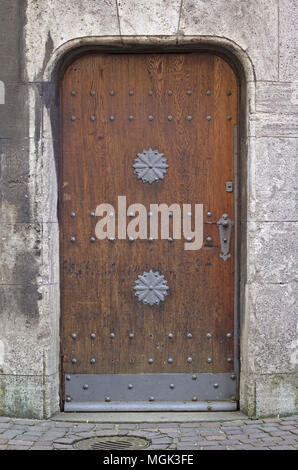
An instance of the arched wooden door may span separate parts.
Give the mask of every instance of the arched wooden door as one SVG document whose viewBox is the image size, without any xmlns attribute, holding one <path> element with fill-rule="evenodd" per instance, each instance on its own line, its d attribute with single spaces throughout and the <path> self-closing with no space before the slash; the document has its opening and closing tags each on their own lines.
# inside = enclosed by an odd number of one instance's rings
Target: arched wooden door
<svg viewBox="0 0 298 470">
<path fill-rule="evenodd" d="M 62 82 L 61 99 L 62 150 L 60 176 L 60 222 L 62 334 L 61 343 L 63 397 L 65 411 L 127 410 L 236 410 L 238 369 L 236 313 L 237 284 L 234 277 L 237 264 L 237 148 L 238 90 L 237 79 L 230 65 L 218 56 L 206 53 L 132 54 L 90 54 L 77 58 L 67 69 Z M 186 236 L 174 240 L 170 233 L 166 239 L 152 239 L 149 232 L 150 204 L 175 204 L 182 208 L 185 203 L 193 206 L 186 215 L 194 225 L 195 204 L 203 204 L 203 246 L 196 250 L 185 250 Z M 142 203 L 147 210 L 148 231 L 145 238 L 130 237 L 117 229 L 120 195 L 127 225 L 138 215 L 130 212 L 129 205 Z M 104 239 L 98 239 L 95 228 L 101 218 L 98 206 L 104 203 L 111 204 L 111 213 L 103 214 L 115 221 L 115 234 Z M 167 214 L 171 231 L 173 212 L 169 209 Z"/>
</svg>

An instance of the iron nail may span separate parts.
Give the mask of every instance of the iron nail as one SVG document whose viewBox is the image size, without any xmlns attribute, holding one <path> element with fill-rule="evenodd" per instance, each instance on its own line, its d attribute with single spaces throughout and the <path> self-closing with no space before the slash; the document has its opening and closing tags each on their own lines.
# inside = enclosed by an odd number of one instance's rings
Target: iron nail
<svg viewBox="0 0 298 470">
<path fill-rule="evenodd" d="M 73 115 L 71 118 L 72 121 L 75 121 L 76 119 L 75 115 L 74 117 Z"/>
<path fill-rule="evenodd" d="M 188 115 L 187 118 L 188 121 L 191 121 L 192 120 L 192 116 L 190 115 Z"/>
<path fill-rule="evenodd" d="M 83 387 L 84 390 L 87 390 L 89 388 L 88 384 L 84 384 Z"/>
<path fill-rule="evenodd" d="M 149 115 L 148 118 L 150 121 L 153 121 L 154 118 L 153 115 Z"/>
<path fill-rule="evenodd" d="M 209 96 L 211 95 L 211 90 L 207 90 L 206 95 Z"/>
<path fill-rule="evenodd" d="M 211 116 L 209 115 L 205 118 L 209 121 L 211 120 Z"/>
<path fill-rule="evenodd" d="M 112 114 L 110 117 L 111 122 L 112 121 L 116 120 L 115 119 L 115 118 Z"/>
<path fill-rule="evenodd" d="M 76 237 L 75 236 L 71 236 L 70 240 L 71 240 L 72 243 L 75 243 L 76 241 Z"/>
<path fill-rule="evenodd" d="M 96 338 L 96 334 L 95 333 L 91 333 L 90 337 L 92 338 L 90 339 L 95 339 Z"/>
<path fill-rule="evenodd" d="M 212 214 L 209 210 L 206 215 L 208 216 L 206 217 L 211 217 Z"/>
<path fill-rule="evenodd" d="M 91 90 L 90 93 L 91 96 L 95 96 L 95 91 Z"/>
<path fill-rule="evenodd" d="M 90 363 L 93 364 L 97 361 L 96 360 L 95 358 L 91 358 Z"/>
<path fill-rule="evenodd" d="M 74 92 L 73 90 L 71 93 L 72 96 L 75 96 L 76 94 L 75 90 Z"/>
<path fill-rule="evenodd" d="M 115 94 L 114 90 L 110 90 L 110 92 L 109 92 L 111 96 L 114 96 Z"/>
<path fill-rule="evenodd" d="M 133 339 L 135 335 L 133 334 L 135 333 L 130 333 L 129 336 L 130 339 Z"/>
<path fill-rule="evenodd" d="M 192 399 L 192 401 L 196 401 L 199 399 L 195 396 L 193 396 Z"/>
<path fill-rule="evenodd" d="M 115 333 L 111 332 L 113 333 L 110 333 L 110 338 L 115 338 Z"/>
<path fill-rule="evenodd" d="M 75 364 L 77 363 L 77 359 L 76 358 L 72 358 L 72 363 Z"/>
<path fill-rule="evenodd" d="M 71 212 L 71 217 L 75 217 L 76 215 L 76 213 L 75 212 Z"/>
<path fill-rule="evenodd" d="M 169 96 L 172 96 L 173 95 L 173 91 L 171 90 L 169 90 L 168 93 Z"/>
<path fill-rule="evenodd" d="M 214 388 L 218 388 L 219 386 L 218 382 L 217 384 L 216 382 L 213 386 Z"/>
<path fill-rule="evenodd" d="M 207 335 L 206 335 L 209 340 L 212 336 L 211 333 L 207 333 Z"/>
<path fill-rule="evenodd" d="M 192 375 L 192 380 L 197 380 L 197 375 Z"/>
<path fill-rule="evenodd" d="M 95 116 L 93 115 L 91 115 L 90 118 L 91 121 L 95 121 Z"/>
<path fill-rule="evenodd" d="M 67 381 L 70 381 L 71 379 L 70 375 L 66 375 L 65 377 Z"/>
<path fill-rule="evenodd" d="M 188 363 L 192 363 L 192 361 L 193 361 L 191 357 L 188 357 L 187 360 Z"/>
<path fill-rule="evenodd" d="M 187 92 L 187 95 L 191 95 L 192 93 L 191 89 L 190 91 L 189 89 Z"/>
<path fill-rule="evenodd" d="M 109 397 L 105 397 L 105 401 L 108 402 L 112 401 L 111 400 L 111 398 Z"/>
<path fill-rule="evenodd" d="M 90 236 L 90 240 L 93 244 L 96 240 L 96 238 L 92 236 L 91 238 Z"/>
<path fill-rule="evenodd" d="M 168 363 L 173 363 L 173 359 L 172 358 L 168 358 Z"/>
<path fill-rule="evenodd" d="M 95 216 L 95 212 L 93 211 L 89 213 L 91 214 L 90 215 L 93 217 Z"/>
<path fill-rule="evenodd" d="M 187 338 L 191 339 L 192 338 L 192 334 L 190 333 L 188 333 L 187 336 Z"/>
<path fill-rule="evenodd" d="M 168 336 L 168 338 L 172 339 L 173 338 L 173 334 L 171 333 L 169 333 Z"/>
<path fill-rule="evenodd" d="M 77 335 L 78 334 L 74 333 L 71 335 L 73 339 L 76 339 L 77 337 Z"/>
<path fill-rule="evenodd" d="M 134 91 L 132 90 L 131 91 L 130 89 L 129 94 L 131 97 L 134 93 Z"/>
</svg>

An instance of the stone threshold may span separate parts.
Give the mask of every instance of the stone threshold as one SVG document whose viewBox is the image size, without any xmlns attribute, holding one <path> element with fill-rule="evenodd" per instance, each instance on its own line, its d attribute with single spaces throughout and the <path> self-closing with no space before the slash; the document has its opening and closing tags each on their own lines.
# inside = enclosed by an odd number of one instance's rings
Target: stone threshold
<svg viewBox="0 0 298 470">
<path fill-rule="evenodd" d="M 61 412 L 49 418 L 54 421 L 68 422 L 109 423 L 180 423 L 203 422 L 215 422 L 241 420 L 248 420 L 248 416 L 239 411 L 227 412 L 114 412 L 90 412 L 86 413 L 76 412 L 71 412 L 67 413 Z"/>
</svg>

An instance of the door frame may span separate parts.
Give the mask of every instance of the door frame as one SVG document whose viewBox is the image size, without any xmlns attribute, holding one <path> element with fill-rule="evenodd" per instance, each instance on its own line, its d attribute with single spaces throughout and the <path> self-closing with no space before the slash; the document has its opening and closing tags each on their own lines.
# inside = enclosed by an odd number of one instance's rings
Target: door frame
<svg viewBox="0 0 298 470">
<path fill-rule="evenodd" d="M 240 360 L 239 356 L 240 348 L 241 325 L 240 320 L 244 318 L 244 302 L 245 296 L 244 287 L 246 276 L 246 218 L 247 196 L 246 184 L 241 185 L 241 181 L 247 182 L 246 158 L 247 150 L 245 146 L 247 132 L 246 122 L 248 95 L 253 97 L 254 91 L 249 85 L 254 79 L 254 73 L 249 56 L 229 40 L 219 40 L 212 37 L 201 43 L 202 39 L 190 40 L 185 39 L 185 44 L 172 46 L 166 37 L 164 44 L 159 43 L 156 45 L 140 43 L 136 40 L 131 44 L 124 47 L 119 39 L 115 38 L 115 45 L 110 41 L 91 38 L 86 38 L 86 44 L 77 47 L 85 41 L 71 40 L 67 46 L 63 45 L 60 49 L 50 60 L 44 72 L 46 78 L 43 84 L 45 104 L 48 112 L 48 119 L 43 122 L 43 133 L 52 135 L 54 165 L 56 172 L 56 185 L 59 178 L 60 144 L 61 140 L 60 127 L 60 115 L 59 92 L 62 78 L 66 69 L 70 63 L 81 55 L 92 52 L 107 53 L 160 53 L 207 52 L 220 56 L 230 64 L 234 71 L 238 80 L 239 93 L 238 97 L 239 117 L 239 126 L 237 138 L 238 147 L 237 164 L 238 171 L 234 173 L 238 180 L 238 198 L 235 206 L 238 216 L 241 208 L 241 218 L 237 216 L 237 241 L 235 237 L 235 250 L 237 250 L 237 257 L 235 257 L 235 286 L 234 309 L 235 337 L 239 339 L 235 343 L 235 355 L 238 359 L 235 369 L 238 376 L 238 399 L 241 379 Z M 60 407 L 62 410 L 61 378 L 60 374 Z M 61 322 L 61 305 L 58 312 Z M 59 363 L 61 363 L 59 353 Z"/>
</svg>

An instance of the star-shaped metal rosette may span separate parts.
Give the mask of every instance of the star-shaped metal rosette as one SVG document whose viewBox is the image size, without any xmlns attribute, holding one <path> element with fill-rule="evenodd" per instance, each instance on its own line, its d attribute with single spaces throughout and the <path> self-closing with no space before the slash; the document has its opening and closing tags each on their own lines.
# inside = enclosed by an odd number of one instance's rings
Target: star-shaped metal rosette
<svg viewBox="0 0 298 470">
<path fill-rule="evenodd" d="M 133 168 L 135 169 L 134 173 L 137 174 L 139 179 L 142 179 L 143 183 L 149 182 L 151 185 L 154 181 L 158 181 L 160 179 L 164 179 L 164 175 L 166 174 L 168 166 L 166 162 L 168 160 L 162 156 L 165 155 L 157 150 L 153 150 L 150 147 L 149 150 L 143 150 L 143 152 L 137 154 L 138 156 L 134 161 Z"/>
<path fill-rule="evenodd" d="M 135 282 L 134 290 L 136 291 L 135 294 L 138 298 L 138 300 L 143 302 L 143 304 L 147 304 L 151 305 L 158 304 L 165 299 L 165 296 L 167 296 L 169 288 L 167 285 L 167 281 L 165 280 L 163 275 L 158 272 L 153 272 L 151 269 L 149 272 L 145 272 L 141 275 L 138 276 L 138 278 Z"/>
</svg>

